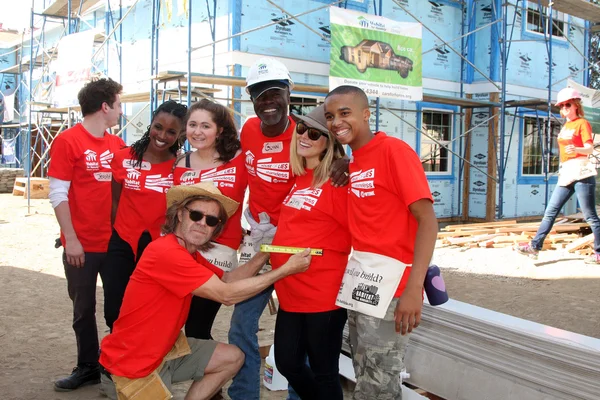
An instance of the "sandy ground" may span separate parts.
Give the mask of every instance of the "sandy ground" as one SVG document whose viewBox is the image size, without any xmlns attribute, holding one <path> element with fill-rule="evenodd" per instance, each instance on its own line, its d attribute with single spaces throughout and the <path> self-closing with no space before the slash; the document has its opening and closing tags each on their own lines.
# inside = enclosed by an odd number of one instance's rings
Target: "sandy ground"
<svg viewBox="0 0 600 400">
<path fill-rule="evenodd" d="M 69 373 L 75 362 L 75 341 L 71 326 L 71 304 L 66 291 L 66 283 L 60 259 L 61 251 L 52 247 L 59 230 L 48 200 L 32 200 L 30 214 L 24 198 L 1 194 L 0 199 L 0 306 L 0 393 L 1 399 L 62 399 L 77 400 L 101 398 L 95 385 L 70 393 L 54 393 L 52 386 L 54 380 Z M 584 265 L 582 258 L 555 251 L 544 252 L 536 263 L 507 249 L 462 249 L 442 247 L 435 250 L 434 262 L 442 267 L 450 297 L 508 314 L 583 334 L 600 338 L 600 267 Z M 213 330 L 216 340 L 225 341 L 232 308 L 223 307 Z M 274 317 L 266 311 L 261 320 L 260 340 L 262 345 L 272 344 Z M 98 324 L 101 336 L 106 334 L 102 313 L 102 289 L 97 291 L 98 307 Z M 285 392 L 270 392 L 263 388 L 261 399 L 285 399 Z M 175 388 L 175 399 L 182 399 L 186 389 L 185 384 Z"/>
</svg>

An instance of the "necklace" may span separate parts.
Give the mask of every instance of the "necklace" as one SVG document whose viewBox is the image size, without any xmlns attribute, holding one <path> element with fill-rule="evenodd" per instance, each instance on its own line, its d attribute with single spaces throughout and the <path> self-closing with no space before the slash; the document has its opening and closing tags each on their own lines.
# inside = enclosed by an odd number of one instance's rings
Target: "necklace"
<svg viewBox="0 0 600 400">
<path fill-rule="evenodd" d="M 286 125 L 282 132 L 281 131 L 278 135 L 283 133 L 286 132 L 289 127 L 290 122 L 288 117 L 286 120 Z M 262 121 L 261 122 L 261 126 L 260 124 L 261 131 L 264 131 L 264 125 Z"/>
</svg>

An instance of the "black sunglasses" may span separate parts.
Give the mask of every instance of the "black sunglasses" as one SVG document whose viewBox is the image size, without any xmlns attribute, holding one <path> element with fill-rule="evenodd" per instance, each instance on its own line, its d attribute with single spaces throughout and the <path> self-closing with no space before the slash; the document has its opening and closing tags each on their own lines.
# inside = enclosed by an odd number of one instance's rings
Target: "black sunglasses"
<svg viewBox="0 0 600 400">
<path fill-rule="evenodd" d="M 305 124 L 301 122 L 296 125 L 296 130 L 299 135 L 303 135 L 306 132 L 308 132 L 308 138 L 313 141 L 317 141 L 322 136 L 328 137 L 327 133 L 321 131 L 317 129 L 309 127 Z"/>
<path fill-rule="evenodd" d="M 564 103 L 560 105 L 560 108 L 569 108 L 571 107 L 571 103 Z"/>
<path fill-rule="evenodd" d="M 192 221 L 194 222 L 198 222 L 205 218 L 205 222 L 207 226 L 211 227 L 215 227 L 222 221 L 218 217 L 210 215 L 204 214 L 203 212 L 195 210 L 190 210 L 186 205 L 185 209 L 189 212 L 189 216 Z"/>
</svg>

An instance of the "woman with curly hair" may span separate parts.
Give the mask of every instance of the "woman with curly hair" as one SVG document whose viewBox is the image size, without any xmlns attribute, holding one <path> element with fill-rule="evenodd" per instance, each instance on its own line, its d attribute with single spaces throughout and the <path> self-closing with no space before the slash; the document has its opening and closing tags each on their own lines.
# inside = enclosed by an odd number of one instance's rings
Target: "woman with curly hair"
<svg viewBox="0 0 600 400">
<path fill-rule="evenodd" d="M 187 153 L 178 159 L 174 173 L 174 185 L 192 185 L 200 182 L 211 181 L 226 196 L 242 204 L 247 186 L 247 174 L 236 127 L 230 111 L 224 106 L 207 99 L 204 99 L 190 106 L 187 116 L 186 135 L 188 142 L 196 150 Z M 238 266 L 237 251 L 242 240 L 241 214 L 243 207 L 239 207 L 227 222 L 221 235 L 212 242 L 209 250 L 201 251 L 202 255 L 213 264 L 227 272 Z M 186 336 L 200 339 L 212 339 L 211 329 L 221 303 L 194 296 L 186 324 Z"/>
<path fill-rule="evenodd" d="M 160 235 L 160 229 L 165 220 L 166 204 L 166 193 L 173 183 L 172 173 L 177 154 L 181 147 L 187 107 L 174 101 L 170 100 L 160 105 L 153 113 L 150 127 L 142 137 L 131 145 L 115 153 L 111 165 L 113 173 L 112 182 L 112 212 L 111 219 L 113 230 L 109 243 L 107 256 L 102 273 L 105 301 L 104 307 L 106 323 L 112 332 L 113 324 L 118 317 L 126 287 L 139 259 L 147 245 Z"/>
</svg>

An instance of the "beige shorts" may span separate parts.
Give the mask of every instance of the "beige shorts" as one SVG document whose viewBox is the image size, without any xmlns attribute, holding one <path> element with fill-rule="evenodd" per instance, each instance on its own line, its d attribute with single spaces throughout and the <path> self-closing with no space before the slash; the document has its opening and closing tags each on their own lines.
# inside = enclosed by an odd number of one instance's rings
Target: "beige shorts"
<svg viewBox="0 0 600 400">
<path fill-rule="evenodd" d="M 196 381 L 200 380 L 204 376 L 204 372 L 217 346 L 218 342 L 211 340 L 205 340 L 192 338 L 188 338 L 187 340 L 191 353 L 182 357 L 176 358 L 165 362 L 158 373 L 160 379 L 166 388 L 170 391 L 173 383 L 187 381 L 191 380 Z M 107 397 L 112 400 L 117 400 L 117 392 L 114 381 L 109 379 L 106 375 L 102 374 L 101 379 L 101 385 L 104 392 Z"/>
</svg>

